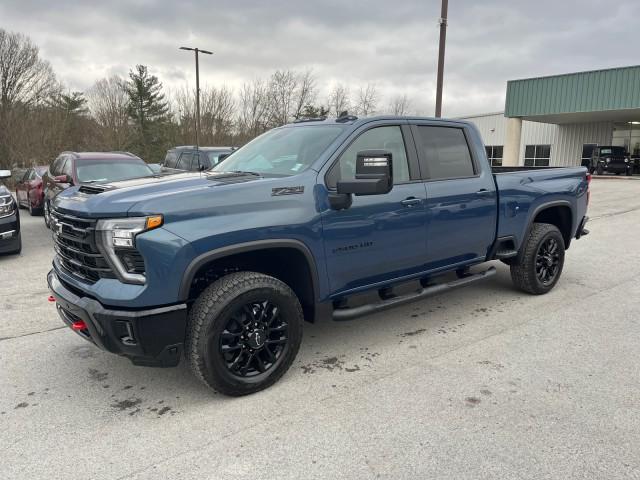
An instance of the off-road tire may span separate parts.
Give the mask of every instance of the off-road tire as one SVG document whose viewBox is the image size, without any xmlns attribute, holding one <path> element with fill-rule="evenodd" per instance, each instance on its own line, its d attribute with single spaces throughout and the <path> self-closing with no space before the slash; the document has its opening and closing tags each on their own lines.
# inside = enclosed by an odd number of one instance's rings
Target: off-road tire
<svg viewBox="0 0 640 480">
<path fill-rule="evenodd" d="M 565 248 L 564 240 L 558 228 L 554 225 L 543 223 L 534 223 L 528 237 L 522 247 L 523 251 L 518 262 L 515 258 L 510 267 L 511 276 L 514 285 L 525 292 L 538 295 L 547 293 L 553 288 L 560 278 L 564 264 Z M 552 281 L 547 284 L 543 283 L 538 277 L 536 271 L 536 259 L 541 246 L 550 238 L 556 239 L 559 251 L 559 268 Z"/>
<path fill-rule="evenodd" d="M 291 365 L 298 352 L 302 337 L 303 323 L 303 313 L 299 300 L 289 286 L 274 277 L 254 272 L 236 272 L 225 276 L 214 282 L 202 292 L 194 304 L 189 316 L 186 340 L 185 354 L 193 372 L 204 384 L 221 393 L 231 396 L 240 396 L 254 393 L 269 387 L 281 378 Z M 230 318 L 237 309 L 258 298 L 265 298 L 277 305 L 288 326 L 286 348 L 270 369 L 256 377 L 241 378 L 232 374 L 225 363 L 217 347 L 220 336 Z"/>
</svg>

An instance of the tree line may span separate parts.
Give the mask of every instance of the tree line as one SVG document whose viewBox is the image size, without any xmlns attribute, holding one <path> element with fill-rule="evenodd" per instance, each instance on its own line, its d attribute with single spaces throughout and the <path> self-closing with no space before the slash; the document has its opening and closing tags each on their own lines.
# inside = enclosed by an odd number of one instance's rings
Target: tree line
<svg viewBox="0 0 640 480">
<path fill-rule="evenodd" d="M 193 144 L 195 137 L 195 90 L 186 87 L 167 93 L 158 77 L 150 73 L 147 66 L 136 65 L 125 78 L 116 75 L 98 80 L 85 91 L 69 91 L 57 78 L 50 64 L 40 56 L 38 47 L 25 35 L 0 29 L 0 168 L 17 168 L 48 163 L 63 151 L 129 151 L 150 162 L 160 162 L 169 148 L 176 145 Z M 200 92 L 200 145 L 241 145 L 269 129 L 298 119 L 338 115 L 343 111 L 362 116 L 384 113 L 403 115 L 410 113 L 411 105 L 407 95 L 396 96 L 384 104 L 375 84 L 368 84 L 353 90 L 343 84 L 334 84 L 322 100 L 318 81 L 312 70 L 299 71 L 287 69 L 274 71 L 268 78 L 248 80 L 238 88 L 204 86 Z"/>
</svg>

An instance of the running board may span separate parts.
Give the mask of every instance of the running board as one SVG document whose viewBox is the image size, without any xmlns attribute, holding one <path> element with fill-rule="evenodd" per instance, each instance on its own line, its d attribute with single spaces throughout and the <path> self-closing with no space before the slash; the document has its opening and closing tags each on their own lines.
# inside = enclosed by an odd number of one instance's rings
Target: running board
<svg viewBox="0 0 640 480">
<path fill-rule="evenodd" d="M 333 311 L 333 320 L 338 321 L 347 321 L 365 315 L 375 313 L 437 294 L 443 292 L 467 285 L 493 276 L 496 272 L 495 267 L 491 267 L 484 271 L 470 275 L 463 278 L 440 284 L 433 285 L 425 287 L 415 292 L 400 296 L 389 298 L 380 302 L 360 306 L 351 308 L 340 308 Z"/>
</svg>

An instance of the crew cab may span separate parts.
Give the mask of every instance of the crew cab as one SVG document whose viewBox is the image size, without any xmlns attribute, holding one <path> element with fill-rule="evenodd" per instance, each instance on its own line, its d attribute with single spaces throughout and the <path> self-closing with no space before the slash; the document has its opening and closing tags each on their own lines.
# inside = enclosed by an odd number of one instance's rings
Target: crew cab
<svg viewBox="0 0 640 480">
<path fill-rule="evenodd" d="M 142 159 L 129 152 L 73 152 L 67 151 L 60 154 L 54 161 L 49 169 L 43 176 L 44 199 L 43 204 L 43 209 L 45 225 L 49 228 L 50 222 L 50 208 L 53 198 L 62 191 L 74 185 L 89 184 L 153 176 L 154 172 Z"/>
<path fill-rule="evenodd" d="M 209 171 L 70 188 L 57 196 L 52 206 L 52 223 L 57 253 L 47 280 L 62 320 L 81 336 L 101 348 L 127 357 L 138 365 L 175 366 L 184 355 L 196 376 L 210 387 L 229 395 L 245 395 L 270 386 L 286 372 L 300 348 L 304 321 L 348 320 L 492 277 L 496 266 L 480 264 L 497 259 L 509 264 L 514 286 L 530 294 L 547 294 L 561 277 L 566 249 L 585 233 L 590 176 L 585 168 L 506 168 L 492 173 L 480 135 L 473 124 L 462 121 L 407 117 L 381 117 L 362 119 L 346 115 L 336 119 L 302 121 L 267 131 Z M 377 294 L 376 302 L 361 304 L 364 292 Z M 396 287 L 410 282 L 415 288 L 402 291 Z"/>
</svg>

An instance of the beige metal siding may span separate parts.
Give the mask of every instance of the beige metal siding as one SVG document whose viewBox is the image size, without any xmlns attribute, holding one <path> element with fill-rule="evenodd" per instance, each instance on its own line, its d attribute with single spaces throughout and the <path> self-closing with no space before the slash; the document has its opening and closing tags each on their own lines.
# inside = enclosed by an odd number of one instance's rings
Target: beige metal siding
<svg viewBox="0 0 640 480">
<path fill-rule="evenodd" d="M 612 140 L 613 124 L 609 122 L 558 125 L 527 121 L 523 121 L 519 164 L 524 166 L 524 155 L 526 145 L 551 145 L 551 156 L 550 165 L 555 166 L 569 166 L 580 165 L 583 144 L 594 143 L 601 145 L 611 144 Z M 504 145 L 506 133 L 507 118 L 501 113 L 494 113 L 484 115 L 470 116 L 462 118 L 475 124 L 480 132 L 485 145 Z"/>
</svg>

